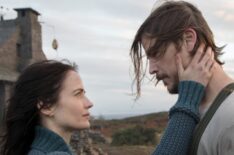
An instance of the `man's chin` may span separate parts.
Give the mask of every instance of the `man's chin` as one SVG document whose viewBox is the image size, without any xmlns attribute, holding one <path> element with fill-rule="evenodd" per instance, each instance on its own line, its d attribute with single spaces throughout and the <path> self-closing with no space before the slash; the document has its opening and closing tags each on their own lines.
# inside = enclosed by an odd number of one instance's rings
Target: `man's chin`
<svg viewBox="0 0 234 155">
<path fill-rule="evenodd" d="M 171 87 L 168 86 L 167 89 L 170 94 L 178 94 L 178 86 L 176 85 L 174 85 Z"/>
</svg>

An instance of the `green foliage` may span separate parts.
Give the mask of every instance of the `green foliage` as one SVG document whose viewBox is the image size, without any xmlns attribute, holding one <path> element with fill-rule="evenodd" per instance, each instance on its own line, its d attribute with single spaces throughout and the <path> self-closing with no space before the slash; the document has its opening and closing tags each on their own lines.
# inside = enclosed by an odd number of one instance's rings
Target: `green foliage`
<svg viewBox="0 0 234 155">
<path fill-rule="evenodd" d="M 144 128 L 140 126 L 135 126 L 134 128 L 124 129 L 126 130 L 119 131 L 113 134 L 112 139 L 112 143 L 110 144 L 119 146 L 122 145 L 146 145 L 153 144 L 153 146 L 156 142 L 155 133 L 155 129 L 149 128 Z"/>
</svg>

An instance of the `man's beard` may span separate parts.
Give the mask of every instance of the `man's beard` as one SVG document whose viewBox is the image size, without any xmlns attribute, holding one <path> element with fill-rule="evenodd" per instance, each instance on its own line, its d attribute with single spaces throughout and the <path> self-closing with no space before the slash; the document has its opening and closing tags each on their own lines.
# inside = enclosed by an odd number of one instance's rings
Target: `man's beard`
<svg viewBox="0 0 234 155">
<path fill-rule="evenodd" d="M 168 92 L 171 94 L 178 94 L 178 93 L 179 79 L 177 75 L 175 78 L 174 84 L 173 82 L 171 89 L 168 89 Z"/>
<path fill-rule="evenodd" d="M 168 89 L 168 92 L 171 94 L 178 94 L 178 82 L 176 83 L 174 83 L 171 89 Z"/>
<path fill-rule="evenodd" d="M 172 88 L 167 90 L 169 91 L 168 92 L 171 94 L 178 94 L 178 88 L 179 82 L 178 78 L 179 80 L 178 76 L 175 76 L 175 81 L 172 85 Z M 156 76 L 158 77 L 154 76 L 151 80 L 154 78 L 156 79 L 155 87 L 156 86 L 157 86 L 160 81 L 164 78 L 168 76 L 164 75 L 162 76 Z M 167 87 L 168 89 L 168 86 Z"/>
</svg>

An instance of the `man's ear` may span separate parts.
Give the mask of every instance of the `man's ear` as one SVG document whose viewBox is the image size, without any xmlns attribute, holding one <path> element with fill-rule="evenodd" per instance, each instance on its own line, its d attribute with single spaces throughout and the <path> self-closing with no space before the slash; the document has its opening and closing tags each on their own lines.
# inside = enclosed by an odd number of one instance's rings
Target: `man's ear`
<svg viewBox="0 0 234 155">
<path fill-rule="evenodd" d="M 184 40 L 186 44 L 186 47 L 188 52 L 192 52 L 195 46 L 197 39 L 197 35 L 195 30 L 191 28 L 189 28 L 185 30 L 183 36 Z"/>
<path fill-rule="evenodd" d="M 37 104 L 37 108 L 39 109 L 40 113 L 46 116 L 49 116 L 50 117 L 54 115 L 55 107 L 55 105 L 49 106 L 44 106 L 42 101 L 39 101 Z"/>
</svg>

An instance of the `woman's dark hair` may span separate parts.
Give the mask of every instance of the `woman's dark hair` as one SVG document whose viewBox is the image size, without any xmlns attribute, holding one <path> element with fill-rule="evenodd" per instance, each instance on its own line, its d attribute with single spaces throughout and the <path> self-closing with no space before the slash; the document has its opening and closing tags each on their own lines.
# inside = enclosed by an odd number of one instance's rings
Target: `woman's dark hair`
<svg viewBox="0 0 234 155">
<path fill-rule="evenodd" d="M 15 84 L 13 91 L 9 100 L 9 104 L 7 110 L 5 126 L 5 132 L 2 138 L 2 150 L 1 155 L 26 155 L 30 149 L 30 146 L 33 141 L 35 134 L 35 126 L 40 123 L 39 112 L 41 110 L 36 107 L 39 102 L 43 103 L 42 108 L 49 107 L 57 102 L 63 81 L 65 78 L 68 71 L 76 71 L 76 66 L 52 60 L 46 60 L 31 65 L 22 72 Z"/>
</svg>

